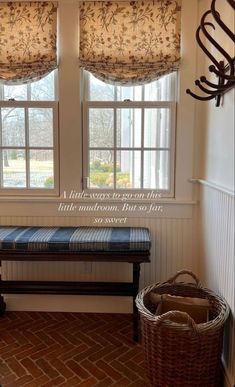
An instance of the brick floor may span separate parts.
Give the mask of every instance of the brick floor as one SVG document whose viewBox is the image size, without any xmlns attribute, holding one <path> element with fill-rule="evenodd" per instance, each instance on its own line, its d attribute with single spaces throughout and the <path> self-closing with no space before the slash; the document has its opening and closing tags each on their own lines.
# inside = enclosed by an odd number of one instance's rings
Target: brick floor
<svg viewBox="0 0 235 387">
<path fill-rule="evenodd" d="M 132 342 L 132 316 L 124 314 L 102 314 L 30 312 L 6 312 L 4 316 L 0 317 L 0 386 L 5 387 L 23 386 L 28 387 L 52 386 L 108 387 L 112 386 L 121 387 L 127 386 L 146 387 L 143 353 L 141 346 Z"/>
</svg>

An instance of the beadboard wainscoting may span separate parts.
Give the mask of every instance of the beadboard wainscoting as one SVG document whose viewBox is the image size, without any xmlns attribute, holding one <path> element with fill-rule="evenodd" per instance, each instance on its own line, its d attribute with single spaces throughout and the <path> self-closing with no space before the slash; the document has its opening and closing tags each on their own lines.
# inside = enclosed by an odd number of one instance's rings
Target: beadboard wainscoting
<svg viewBox="0 0 235 387">
<path fill-rule="evenodd" d="M 190 269 L 197 273 L 197 262 L 192 254 L 196 251 L 193 247 L 194 240 L 193 235 L 193 205 L 188 205 L 186 209 L 174 211 L 172 216 L 162 217 L 129 217 L 126 226 L 146 227 L 150 229 L 152 242 L 151 251 L 151 263 L 141 264 L 140 288 L 156 282 L 166 280 L 178 270 L 185 268 Z M 12 280 L 44 280 L 119 281 L 130 281 L 132 273 L 132 269 L 130 264 L 104 263 L 62 262 L 3 262 L 3 279 Z M 132 298 L 120 297 L 66 296 L 7 295 L 7 308 L 13 310 L 37 310 L 99 312 L 130 312 L 132 308 Z M 1 216 L 0 225 L 69 226 L 75 226 L 79 225 L 86 226 L 91 225 L 91 218 L 87 217 L 62 216 L 42 217 L 37 216 L 25 217 Z"/>
<path fill-rule="evenodd" d="M 202 279 L 206 286 L 212 289 L 225 297 L 231 309 L 231 314 L 226 326 L 224 356 L 224 362 L 226 373 L 226 386 L 234 387 L 235 381 L 235 288 L 234 236 L 234 194 L 224 191 L 217 186 L 210 185 L 203 181 L 201 187 L 199 213 L 199 229 L 201 242 L 200 265 L 199 272 Z"/>
</svg>

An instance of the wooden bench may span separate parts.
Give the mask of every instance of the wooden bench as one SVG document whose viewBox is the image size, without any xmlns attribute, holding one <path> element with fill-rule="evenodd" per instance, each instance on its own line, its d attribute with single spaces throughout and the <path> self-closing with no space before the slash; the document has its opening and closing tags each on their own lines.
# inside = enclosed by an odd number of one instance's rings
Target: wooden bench
<svg viewBox="0 0 235 387">
<path fill-rule="evenodd" d="M 146 262 L 150 262 L 150 237 L 149 230 L 145 228 L 119 227 L 114 228 L 96 227 L 14 227 L 0 227 L 0 267 L 2 261 L 78 261 L 101 262 L 127 262 L 133 265 L 133 275 L 132 282 L 89 282 L 45 281 L 22 281 L 2 280 L 0 275 L 0 314 L 3 314 L 6 306 L 2 294 L 52 294 L 75 295 L 98 295 L 121 296 L 131 296 L 133 299 L 133 337 L 136 342 L 138 339 L 138 314 L 135 302 L 139 289 L 140 264 Z"/>
</svg>

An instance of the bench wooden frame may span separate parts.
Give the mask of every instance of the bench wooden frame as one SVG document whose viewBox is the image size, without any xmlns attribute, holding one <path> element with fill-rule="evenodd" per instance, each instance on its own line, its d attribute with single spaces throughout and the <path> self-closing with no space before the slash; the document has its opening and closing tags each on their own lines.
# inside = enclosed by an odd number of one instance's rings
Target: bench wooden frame
<svg viewBox="0 0 235 387">
<path fill-rule="evenodd" d="M 138 342 L 138 312 L 135 303 L 135 299 L 139 290 L 140 264 L 144 262 L 150 262 L 150 251 L 146 250 L 110 251 L 90 251 L 83 252 L 65 251 L 61 252 L 57 251 L 36 251 L 38 252 L 30 251 L 0 250 L 0 267 L 2 261 L 72 261 L 95 262 L 127 262 L 133 265 L 133 275 L 132 282 L 94 282 L 40 281 L 20 281 L 2 280 L 0 275 L 0 315 L 4 313 L 6 306 L 2 294 L 43 294 L 78 295 L 96 295 L 119 296 L 129 296 L 133 298 L 133 339 Z"/>
</svg>

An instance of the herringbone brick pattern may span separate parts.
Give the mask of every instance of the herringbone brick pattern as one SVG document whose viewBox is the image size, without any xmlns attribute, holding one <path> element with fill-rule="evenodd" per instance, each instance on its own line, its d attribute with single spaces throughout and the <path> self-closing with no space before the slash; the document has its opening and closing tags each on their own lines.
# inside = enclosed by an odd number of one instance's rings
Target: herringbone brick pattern
<svg viewBox="0 0 235 387">
<path fill-rule="evenodd" d="M 141 346 L 132 342 L 132 316 L 123 314 L 96 314 L 74 313 L 7 312 L 4 316 L 0 317 L 0 383 L 2 387 L 14 387 L 18 386 L 31 387 L 46 387 L 57 386 L 70 387 L 75 386 L 88 387 L 92 386 L 101 387 L 108 387 L 112 386 L 121 387 L 127 386 L 142 387 L 146 386 L 143 354 Z"/>
</svg>

